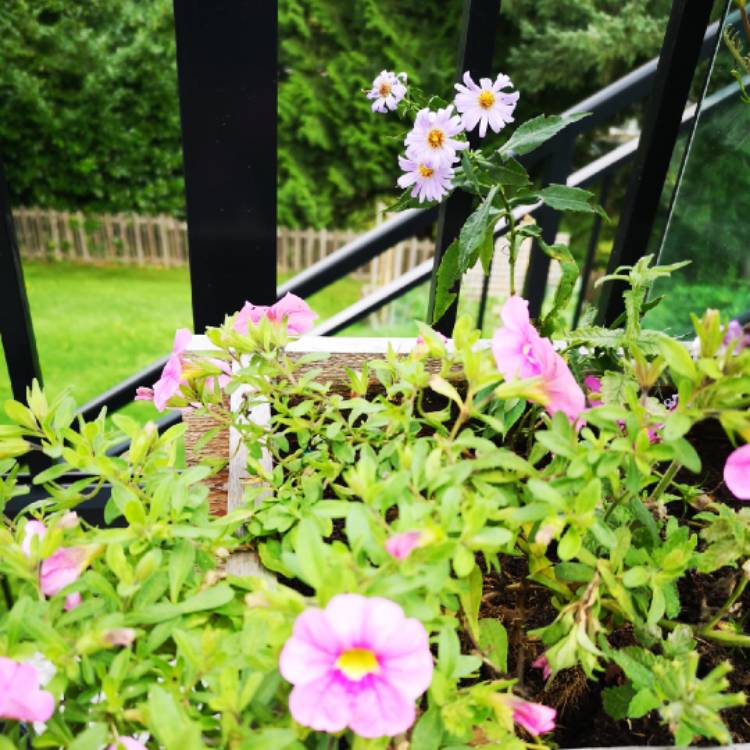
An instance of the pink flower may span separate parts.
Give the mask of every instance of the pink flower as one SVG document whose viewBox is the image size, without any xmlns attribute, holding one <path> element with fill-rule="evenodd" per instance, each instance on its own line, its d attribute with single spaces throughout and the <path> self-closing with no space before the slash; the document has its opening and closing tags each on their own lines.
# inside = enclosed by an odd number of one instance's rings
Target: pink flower
<svg viewBox="0 0 750 750">
<path fill-rule="evenodd" d="M 249 322 L 256 326 L 269 310 L 269 306 L 258 306 L 246 301 L 243 307 L 236 315 L 233 325 L 234 329 L 239 333 L 243 334 L 247 334 Z"/>
<path fill-rule="evenodd" d="M 62 547 L 42 562 L 40 573 L 40 582 L 42 593 L 46 596 L 53 596 L 79 578 L 88 561 L 88 551 L 83 547 Z"/>
<path fill-rule="evenodd" d="M 82 598 L 80 592 L 72 592 L 65 597 L 64 611 L 70 611 L 74 609 L 81 604 Z"/>
<path fill-rule="evenodd" d="M 588 392 L 588 398 L 589 404 L 593 407 L 601 406 L 603 402 L 600 397 L 602 388 L 601 379 L 593 375 L 589 375 L 584 378 L 584 385 Z"/>
<path fill-rule="evenodd" d="M 500 132 L 507 124 L 513 121 L 513 115 L 519 96 L 518 92 L 503 92 L 502 89 L 513 86 L 511 79 L 506 75 L 499 73 L 494 83 L 490 78 L 480 78 L 480 85 L 475 84 L 468 70 L 463 77 L 464 84 L 456 83 L 455 87 L 458 92 L 454 100 L 456 108 L 461 114 L 462 126 L 468 131 L 473 130 L 479 123 L 479 135 L 483 138 L 486 134 L 488 125 L 496 133 Z"/>
<path fill-rule="evenodd" d="M 433 668 L 427 633 L 418 619 L 406 618 L 400 606 L 390 600 L 378 597 L 369 598 L 355 594 L 343 594 L 333 597 L 325 609 L 308 609 L 297 618 L 292 635 L 282 650 L 279 666 L 282 675 L 295 686 L 290 695 L 289 708 L 296 722 L 319 731 L 337 732 L 349 727 L 360 736 L 368 738 L 397 735 L 409 728 L 415 720 L 415 701 L 430 685 Z"/>
<path fill-rule="evenodd" d="M 105 641 L 111 645 L 116 646 L 129 647 L 133 642 L 137 632 L 131 628 L 115 628 L 106 632 L 104 636 Z"/>
<path fill-rule="evenodd" d="M 724 469 L 724 481 L 729 490 L 739 499 L 744 500 L 750 500 L 750 444 L 746 444 L 738 448 L 731 453 L 726 461 Z"/>
<path fill-rule="evenodd" d="M 257 325 L 264 317 L 274 322 L 282 322 L 286 319 L 288 332 L 293 335 L 300 335 L 310 330 L 318 316 L 307 304 L 302 298 L 288 292 L 283 298 L 271 306 L 259 306 L 246 302 L 235 318 L 233 326 L 236 331 L 242 334 L 246 334 L 250 323 Z"/>
<path fill-rule="evenodd" d="M 504 305 L 501 315 L 504 326 L 495 332 L 492 342 L 492 349 L 498 368 L 506 379 L 540 377 L 545 395 L 545 406 L 551 415 L 561 410 L 574 422 L 585 409 L 585 396 L 563 359 L 554 349 L 548 338 L 542 338 L 530 322 L 527 301 L 514 295 Z"/>
<path fill-rule="evenodd" d="M 20 663 L 5 657 L 0 657 L 0 718 L 26 722 L 46 722 L 52 716 L 54 709 L 54 699 L 51 693 L 40 689 L 39 676 L 35 667 L 27 663 Z"/>
<path fill-rule="evenodd" d="M 168 401 L 179 392 L 181 386 L 184 382 L 182 375 L 184 357 L 183 356 L 192 338 L 192 333 L 188 329 L 184 328 L 176 331 L 172 352 L 164 368 L 158 381 L 154 384 L 153 389 L 139 387 L 136 391 L 135 400 L 151 400 L 160 412 L 165 410 Z"/>
<path fill-rule="evenodd" d="M 288 334 L 299 335 L 306 333 L 313 327 L 313 323 L 319 316 L 312 310 L 303 299 L 291 293 L 288 293 L 268 309 L 267 314 L 268 319 L 275 322 L 281 322 L 286 318 Z"/>
<path fill-rule="evenodd" d="M 545 705 L 526 701 L 514 696 L 511 703 L 513 711 L 513 720 L 533 735 L 536 736 L 554 730 L 555 726 L 556 710 Z"/>
<path fill-rule="evenodd" d="M 419 160 L 415 158 L 415 152 L 409 148 L 405 157 L 398 156 L 399 165 L 404 173 L 398 179 L 396 184 L 403 189 L 407 189 L 411 186 L 411 198 L 418 198 L 420 203 L 426 201 L 439 201 L 451 191 L 453 187 L 452 179 L 455 173 L 454 169 L 447 165 L 441 166 L 433 160 Z"/>
<path fill-rule="evenodd" d="M 410 160 L 427 165 L 434 170 L 440 167 L 450 167 L 458 158 L 456 152 L 469 147 L 466 140 L 459 140 L 453 137 L 463 132 L 460 118 L 453 114 L 453 104 L 434 112 L 426 108 L 421 109 L 416 116 L 413 129 L 408 133 L 405 139 L 405 144 L 407 148 L 407 155 Z"/>
<path fill-rule="evenodd" d="M 24 536 L 21 545 L 22 552 L 27 557 L 31 557 L 33 539 L 37 538 L 40 544 L 46 534 L 46 526 L 41 521 L 35 520 L 29 520 L 24 527 Z"/>
<path fill-rule="evenodd" d="M 143 744 L 132 737 L 125 737 L 121 736 L 116 738 L 116 742 L 108 746 L 108 750 L 120 750 L 120 748 L 125 748 L 125 750 L 149 750 Z"/>
<path fill-rule="evenodd" d="M 384 70 L 373 80 L 371 89 L 367 94 L 367 98 L 375 100 L 372 105 L 372 110 L 375 112 L 385 113 L 389 110 L 393 111 L 406 94 L 406 85 L 407 75 L 403 72 L 397 74 L 390 71 Z"/>
<path fill-rule="evenodd" d="M 552 672 L 551 667 L 547 658 L 545 654 L 541 654 L 537 659 L 532 662 L 532 667 L 542 670 L 543 677 L 546 681 L 551 676 Z"/>
<path fill-rule="evenodd" d="M 750 343 L 750 336 L 746 335 L 742 324 L 736 320 L 731 320 L 727 325 L 725 335 L 722 342 L 724 347 L 728 347 L 731 343 L 735 343 L 731 352 L 736 355 Z"/>
<path fill-rule="evenodd" d="M 79 517 L 75 511 L 68 511 L 61 517 L 57 520 L 56 526 L 61 529 L 70 529 L 74 528 L 78 525 L 79 521 Z"/>
<path fill-rule="evenodd" d="M 445 345 L 450 341 L 449 337 L 445 336 L 445 335 L 438 331 L 433 331 L 441 340 Z M 421 335 L 416 338 L 416 345 L 423 345 L 426 343 L 424 337 Z"/>
<path fill-rule="evenodd" d="M 385 549 L 391 556 L 400 561 L 406 559 L 415 548 L 419 547 L 422 541 L 422 532 L 418 531 L 409 531 L 394 534 L 385 541 Z"/>
</svg>

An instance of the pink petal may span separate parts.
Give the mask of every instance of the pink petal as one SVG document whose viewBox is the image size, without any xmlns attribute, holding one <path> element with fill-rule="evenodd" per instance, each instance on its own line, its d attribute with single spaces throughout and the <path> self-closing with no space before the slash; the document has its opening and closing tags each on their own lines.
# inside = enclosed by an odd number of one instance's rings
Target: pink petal
<svg viewBox="0 0 750 750">
<path fill-rule="evenodd" d="M 257 306 L 246 301 L 243 307 L 237 314 L 233 326 L 236 331 L 242 334 L 247 334 L 249 322 L 256 326 L 264 316 L 265 317 L 269 309 L 269 306 Z"/>
<path fill-rule="evenodd" d="M 310 682 L 296 685 L 289 696 L 289 707 L 291 715 L 298 723 L 318 731 L 337 732 L 346 728 L 350 721 L 352 706 L 352 696 L 347 689 L 346 684 L 332 672 Z"/>
<path fill-rule="evenodd" d="M 154 392 L 152 388 L 145 387 L 141 386 L 136 389 L 135 400 L 149 401 L 153 400 L 154 396 Z"/>
<path fill-rule="evenodd" d="M 293 684 L 300 684 L 321 678 L 334 668 L 335 662 L 342 649 L 337 636 L 333 631 L 323 609 L 312 608 L 305 611 L 295 621 L 293 635 L 286 643 L 280 655 L 279 668 L 283 677 Z"/>
<path fill-rule="evenodd" d="M 192 334 L 190 330 L 185 328 L 177 329 L 173 344 L 173 354 L 180 355 L 187 349 L 192 339 Z"/>
<path fill-rule="evenodd" d="M 290 334 L 297 335 L 305 333 L 311 329 L 314 321 L 318 316 L 307 304 L 303 299 L 291 293 L 287 293 L 283 298 L 270 307 L 267 317 L 271 320 L 280 322 L 285 318 L 287 322 L 287 329 Z"/>
<path fill-rule="evenodd" d="M 414 701 L 401 693 L 386 680 L 374 675 L 356 696 L 349 725 L 356 734 L 366 738 L 373 738 L 398 735 L 404 732 L 414 723 L 416 714 Z"/>
<path fill-rule="evenodd" d="M 727 487 L 736 498 L 743 500 L 750 500 L 750 444 L 746 444 L 738 448 L 731 453 L 726 461 L 724 469 L 724 480 Z"/>
<path fill-rule="evenodd" d="M 408 531 L 392 535 L 385 541 L 385 549 L 391 556 L 400 561 L 406 559 L 415 548 L 419 546 L 423 534 L 419 531 Z"/>
<path fill-rule="evenodd" d="M 513 703 L 513 717 L 514 721 L 522 726 L 532 734 L 536 736 L 554 730 L 555 726 L 556 710 L 542 704 L 529 702 L 519 699 L 515 699 Z"/>
<path fill-rule="evenodd" d="M 133 642 L 136 636 L 136 631 L 131 628 L 115 628 L 106 632 L 104 638 L 106 642 L 114 646 L 129 647 Z"/>
<path fill-rule="evenodd" d="M 551 667 L 547 658 L 545 654 L 541 654 L 537 659 L 532 662 L 532 668 L 542 669 L 543 678 L 546 680 L 551 676 L 552 672 Z"/>
<path fill-rule="evenodd" d="M 78 579 L 86 559 L 86 550 L 80 547 L 64 547 L 59 549 L 48 558 L 42 562 L 40 573 L 40 582 L 42 593 L 47 596 L 52 596 Z"/>
<path fill-rule="evenodd" d="M 108 750 L 120 750 L 120 748 L 125 748 L 125 750 L 147 750 L 146 746 L 135 739 L 131 737 L 118 737 L 115 743 L 109 745 Z"/>
<path fill-rule="evenodd" d="M 72 592 L 65 597 L 64 611 L 70 611 L 74 609 L 81 604 L 82 598 L 80 592 Z"/>
<path fill-rule="evenodd" d="M 502 309 L 501 316 L 504 326 L 518 331 L 525 332 L 530 328 L 536 332 L 531 325 L 528 309 L 528 301 L 515 294 L 507 300 Z"/>
<path fill-rule="evenodd" d="M 54 699 L 51 693 L 39 689 L 39 677 L 35 668 L 30 664 L 22 663 L 0 656 L 0 718 L 28 722 L 40 721 L 45 722 L 51 717 L 54 710 Z"/>
</svg>

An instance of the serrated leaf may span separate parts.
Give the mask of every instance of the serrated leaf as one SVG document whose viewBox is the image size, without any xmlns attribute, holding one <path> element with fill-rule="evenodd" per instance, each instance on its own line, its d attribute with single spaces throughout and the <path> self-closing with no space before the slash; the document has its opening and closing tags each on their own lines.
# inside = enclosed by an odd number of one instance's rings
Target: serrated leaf
<svg viewBox="0 0 750 750">
<path fill-rule="evenodd" d="M 508 641 L 507 631 L 503 625 L 499 620 L 487 618 L 484 618 L 479 621 L 479 640 L 480 646 L 486 657 L 497 671 L 501 673 L 507 672 L 507 663 Z"/>
<path fill-rule="evenodd" d="M 538 191 L 537 195 L 544 203 L 555 210 L 592 213 L 597 213 L 607 220 L 610 220 L 603 208 L 595 203 L 595 194 L 583 189 L 561 184 L 552 184 Z"/>
<path fill-rule="evenodd" d="M 497 150 L 502 155 L 522 155 L 532 151 L 550 139 L 567 126 L 589 115 L 579 112 L 564 117 L 557 115 L 548 116 L 542 115 L 525 122 L 517 128 L 506 143 Z"/>
<path fill-rule="evenodd" d="M 606 688 L 602 692 L 602 700 L 603 706 L 608 715 L 617 720 L 625 720 L 628 716 L 628 709 L 635 692 L 630 684 Z"/>
<path fill-rule="evenodd" d="M 454 284 L 461 276 L 458 265 L 458 241 L 454 240 L 445 251 L 437 272 L 433 310 L 432 323 L 437 322 L 444 314 L 456 298 L 456 294 L 451 291 Z"/>
<path fill-rule="evenodd" d="M 460 231 L 458 241 L 458 271 L 462 274 L 474 266 L 478 259 L 481 246 L 485 241 L 488 233 L 492 235 L 495 222 L 491 212 L 492 202 L 497 191 L 497 186 L 493 186 L 479 206 L 467 219 Z"/>
</svg>

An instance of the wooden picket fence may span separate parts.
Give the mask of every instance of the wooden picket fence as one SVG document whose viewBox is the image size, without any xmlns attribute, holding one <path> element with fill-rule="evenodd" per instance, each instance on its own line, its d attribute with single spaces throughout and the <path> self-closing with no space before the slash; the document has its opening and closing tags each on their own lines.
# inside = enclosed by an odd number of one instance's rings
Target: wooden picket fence
<svg viewBox="0 0 750 750">
<path fill-rule="evenodd" d="M 69 261 L 91 264 L 120 264 L 146 266 L 181 266 L 187 263 L 187 232 L 186 223 L 169 216 L 146 217 L 134 214 L 86 215 L 79 212 L 62 212 L 36 208 L 20 208 L 13 211 L 21 256 L 26 259 Z M 355 238 L 357 234 L 354 230 L 296 229 L 280 227 L 278 231 L 278 267 L 281 274 L 292 274 L 301 271 L 335 251 Z M 376 289 L 434 255 L 433 240 L 412 238 L 395 246 L 356 271 L 353 275 L 367 282 L 368 287 Z"/>
</svg>

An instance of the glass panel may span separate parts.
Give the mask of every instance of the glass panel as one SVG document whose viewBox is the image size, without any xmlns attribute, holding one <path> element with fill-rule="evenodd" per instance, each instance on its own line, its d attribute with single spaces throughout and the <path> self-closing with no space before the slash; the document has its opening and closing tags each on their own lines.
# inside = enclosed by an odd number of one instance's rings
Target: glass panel
<svg viewBox="0 0 750 750">
<path fill-rule="evenodd" d="M 691 264 L 657 285 L 653 295 L 667 294 L 666 299 L 646 316 L 647 326 L 677 333 L 690 333 L 690 312 L 700 313 L 707 307 L 718 308 L 724 315 L 736 317 L 750 311 L 748 279 L 750 275 L 750 260 L 745 239 L 746 219 L 743 196 L 750 191 L 750 105 L 741 102 L 738 86 L 730 74 L 735 63 L 722 42 L 710 75 L 708 93 L 699 105 L 697 123 L 682 170 L 674 184 L 674 197 L 659 255 L 659 263 L 666 264 L 689 259 Z"/>
</svg>

